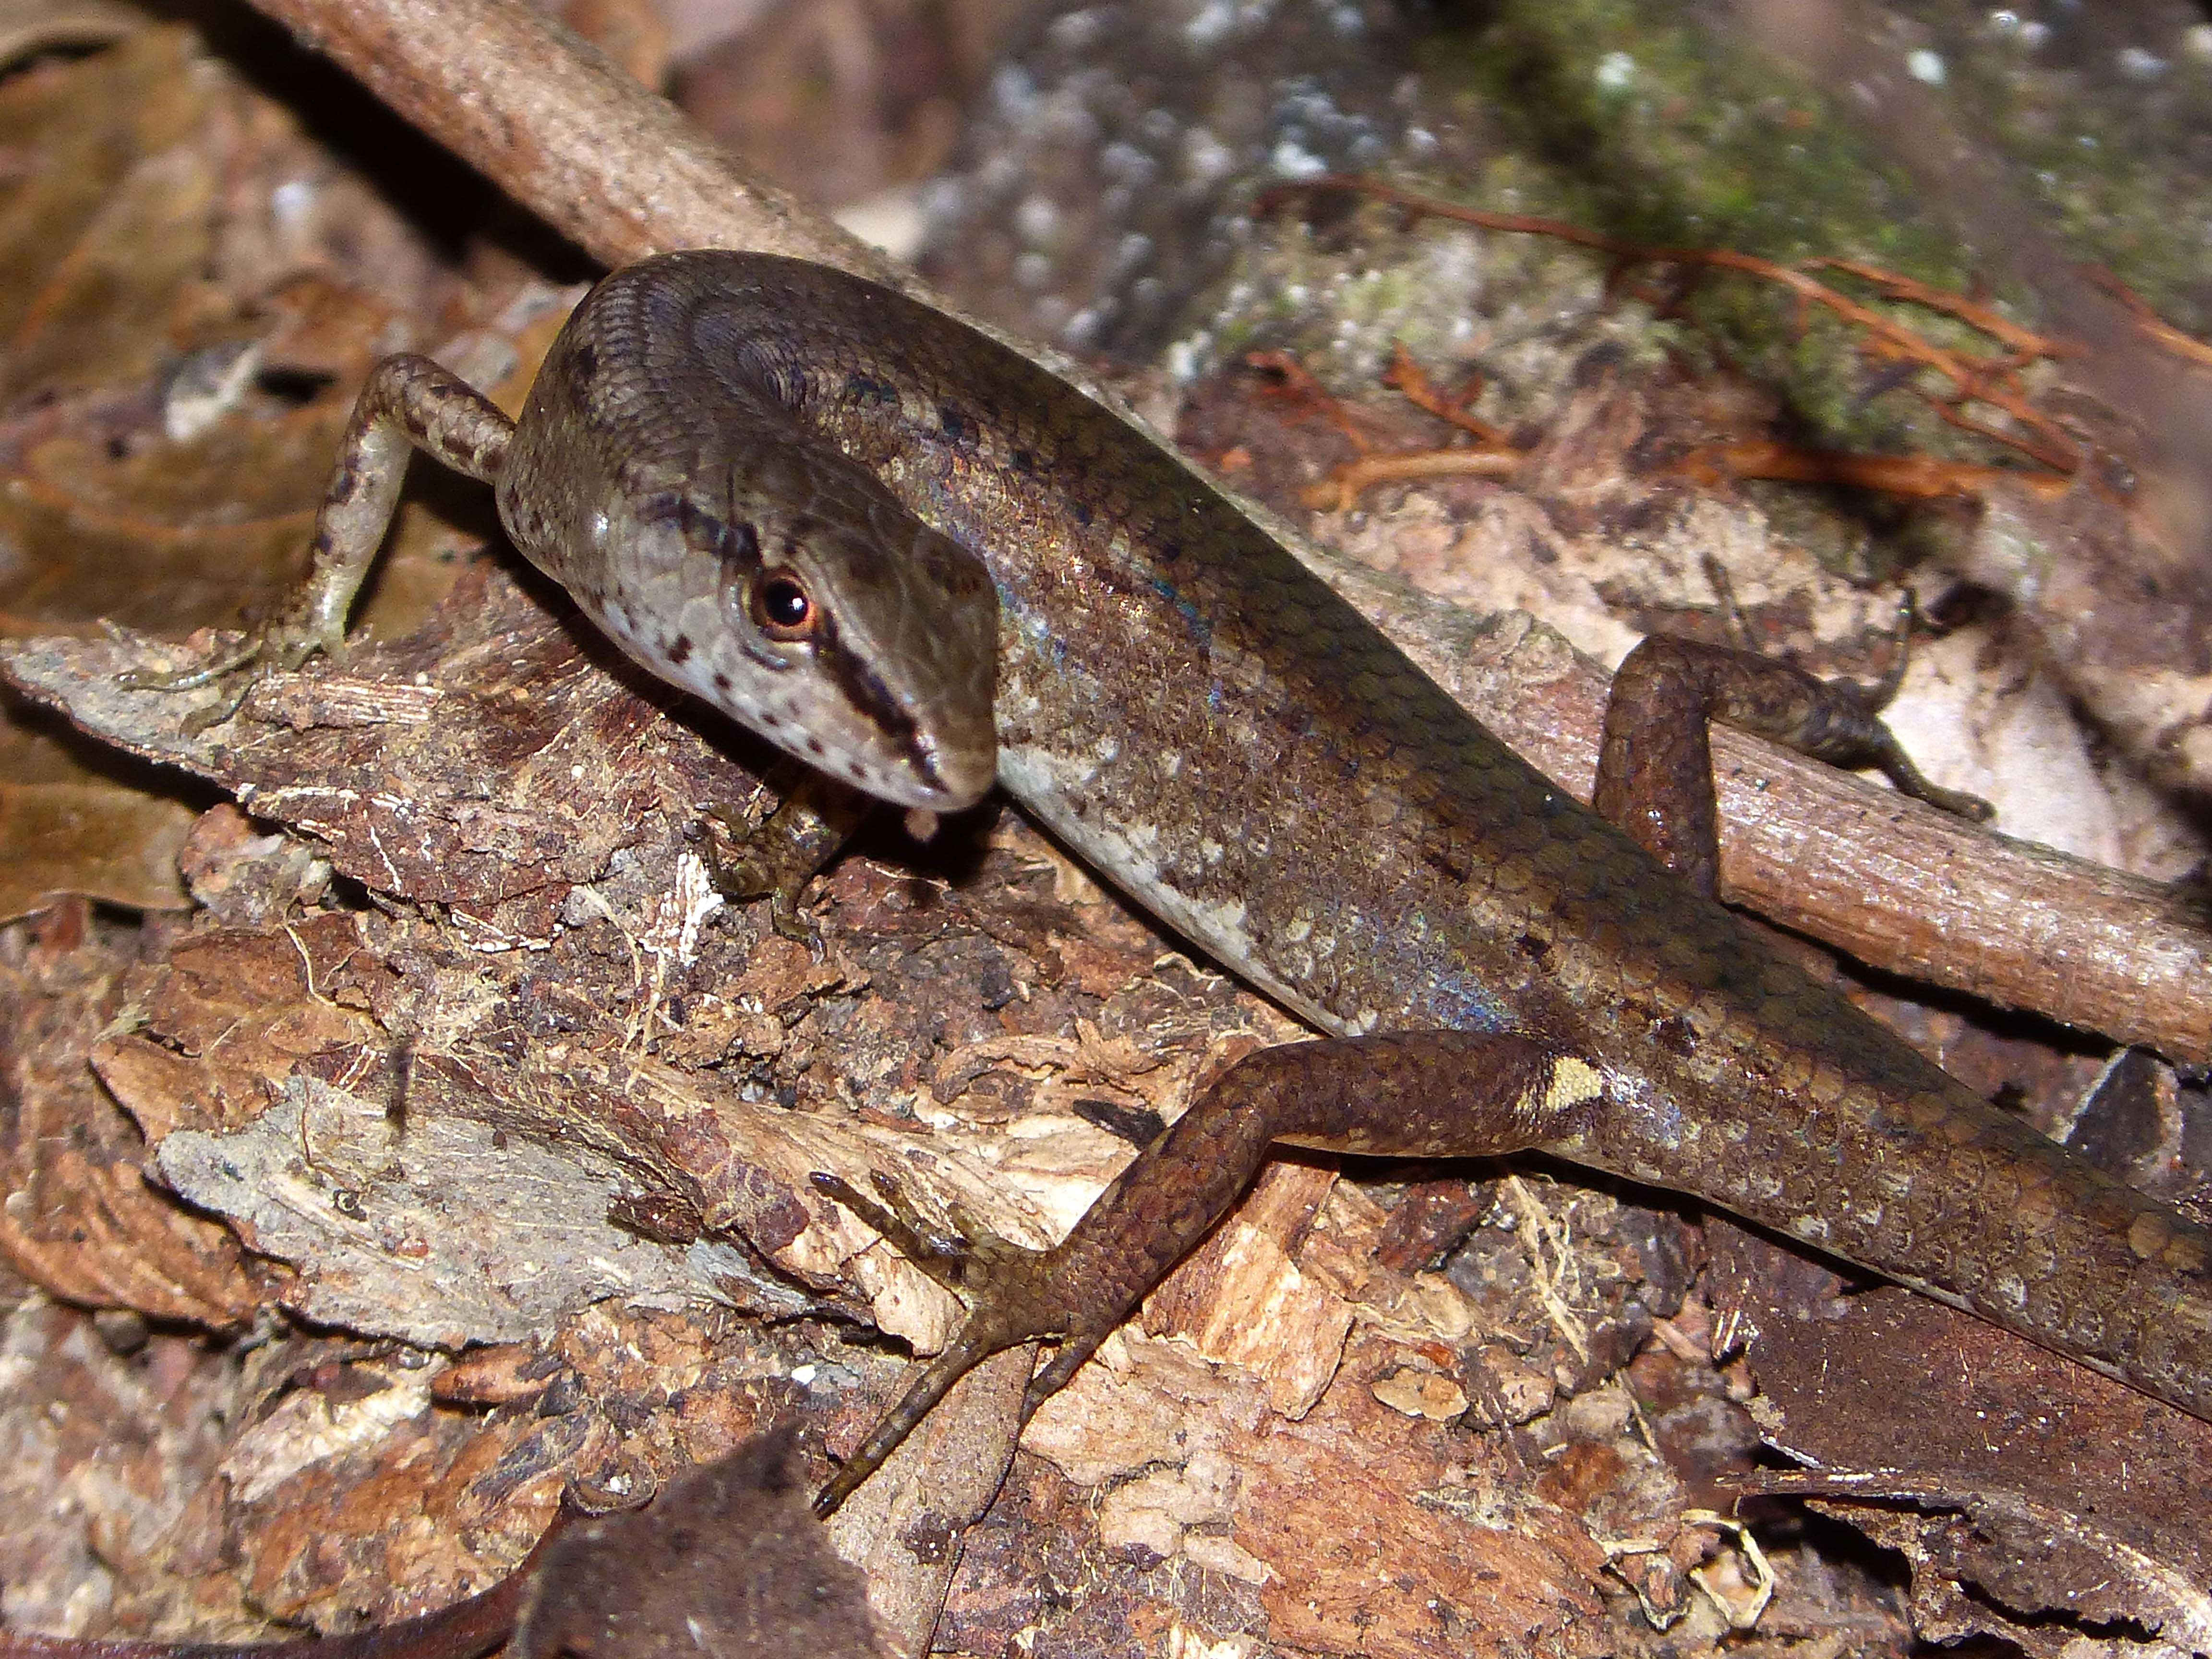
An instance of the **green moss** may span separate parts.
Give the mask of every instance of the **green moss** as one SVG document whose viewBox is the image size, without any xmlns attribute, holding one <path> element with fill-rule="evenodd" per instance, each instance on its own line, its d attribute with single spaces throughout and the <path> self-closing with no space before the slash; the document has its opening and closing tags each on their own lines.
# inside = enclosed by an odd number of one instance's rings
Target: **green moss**
<svg viewBox="0 0 2212 1659">
<path fill-rule="evenodd" d="M 1501 0 L 1481 28 L 1437 36 L 1423 66 L 1437 84 L 1452 86 L 1521 152 L 1510 204 L 1648 246 L 1732 249 L 1789 264 L 1824 255 L 1863 260 L 1951 291 L 1969 291 L 1975 273 L 1970 254 L 1949 228 L 1921 211 L 1913 187 L 1890 168 L 1848 119 L 1792 75 L 1693 21 L 1693 8 L 1677 0 Z M 1847 448 L 1990 457 L 1988 447 L 1960 435 L 1911 395 L 1891 389 L 1888 372 L 1861 356 L 1862 334 L 1816 313 L 1806 317 L 1783 290 L 1741 276 L 1704 276 L 1681 307 L 1705 337 L 1692 347 L 1781 390 L 1808 442 Z M 1882 307 L 1942 344 L 1986 350 L 1988 343 L 1962 325 L 1909 307 Z M 1464 179 L 1434 179 L 1431 185 L 1455 199 L 1486 206 L 1508 204 Z M 1862 300 L 1872 295 L 1838 277 L 1832 284 Z"/>
<path fill-rule="evenodd" d="M 1392 182 L 1454 203 L 1558 220 L 1651 247 L 1727 248 L 1792 266 L 1824 255 L 1866 262 L 2035 322 L 2033 294 L 1981 291 L 1988 273 L 1957 230 L 1889 161 L 1862 116 L 1708 22 L 1717 9 L 1689 0 L 1492 0 L 1480 24 L 1431 38 L 1420 66 L 1437 138 L 1420 162 L 1394 170 Z M 1867 352 L 1868 334 L 1749 276 L 1711 272 L 1672 304 L 1607 293 L 1608 258 L 1553 238 L 1468 229 L 1370 204 L 1346 226 L 1319 205 L 1264 224 L 1242 251 L 1233 285 L 1191 344 L 1217 356 L 1257 345 L 1290 348 L 1338 392 L 1370 398 L 1394 342 L 1402 342 L 1440 381 L 1474 363 L 1492 377 L 1476 412 L 1505 428 L 1549 422 L 1601 350 L 1631 372 L 1669 360 L 1727 404 L 1733 375 L 1781 399 L 1780 429 L 1808 447 L 2027 465 L 2015 451 L 1960 432 L 1914 392 L 1951 389 Z M 2020 196 L 2082 260 L 2110 264 L 2171 319 L 2203 334 L 2212 307 L 2212 204 L 2200 156 L 2212 146 L 2212 61 L 2184 56 L 2148 75 L 2111 45 L 2121 22 L 2076 13 L 2080 34 L 2037 57 L 1987 11 L 1943 0 L 1898 0 L 1942 64 L 1953 120 L 2008 169 Z M 1840 519 L 1851 532 L 1826 550 L 1838 568 L 1911 556 L 1914 538 L 1955 535 L 1955 515 L 1851 495 Z M 1939 344 L 1985 356 L 1994 343 L 1959 322 L 1917 307 L 1886 304 L 1850 278 L 1829 275 L 1829 284 Z M 1814 490 L 1778 486 L 1773 501 L 1804 504 L 1816 519 L 1839 501 Z M 1639 264 L 1623 288 L 1648 294 L 1682 272 Z"/>
<path fill-rule="evenodd" d="M 1607 230 L 1646 243 L 1730 246 L 1785 261 L 1843 251 L 1900 264 L 1931 282 L 1964 276 L 1964 260 L 1947 229 L 1918 216 L 1912 191 L 1814 93 L 1760 58 L 1729 50 L 1726 37 L 1687 21 L 1688 7 L 1659 3 L 1631 5 L 1610 0 L 1506 0 L 1480 33 L 1437 38 L 1429 68 L 1479 94 Z"/>
<path fill-rule="evenodd" d="M 2084 35 L 2064 51 L 2033 44 L 2020 27 L 1996 27 L 1980 11 L 1966 14 L 1923 2 L 1910 5 L 1952 69 L 1951 83 L 1960 104 L 2008 161 L 2014 187 L 2042 214 L 2076 259 L 2113 270 L 2172 323 L 2202 337 L 2212 335 L 2212 185 L 2206 180 L 2206 155 L 2212 153 L 2212 58 L 2185 49 L 2165 63 L 2128 53 L 2138 21 L 2124 13 L 2106 33 L 2091 18 L 2075 21 Z M 2161 32 L 2142 37 L 2172 44 Z"/>
</svg>

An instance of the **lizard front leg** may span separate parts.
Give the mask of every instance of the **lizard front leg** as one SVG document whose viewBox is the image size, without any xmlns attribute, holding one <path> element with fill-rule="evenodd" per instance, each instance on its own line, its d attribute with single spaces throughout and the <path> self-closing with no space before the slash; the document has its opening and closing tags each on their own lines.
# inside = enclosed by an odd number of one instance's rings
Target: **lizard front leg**
<svg viewBox="0 0 2212 1659">
<path fill-rule="evenodd" d="M 132 688 L 181 690 L 204 686 L 240 671 L 289 672 L 318 652 L 336 656 L 343 647 L 347 616 L 390 527 L 411 449 L 419 448 L 449 467 L 483 482 L 496 482 L 514 434 L 514 423 L 477 390 L 425 356 L 398 356 L 385 359 L 374 368 L 354 407 L 316 520 L 309 573 L 286 609 L 208 661 L 173 672 L 131 671 L 123 679 Z M 194 716 L 189 728 L 197 732 L 230 717 L 250 689 L 251 679 L 235 699 Z"/>
</svg>

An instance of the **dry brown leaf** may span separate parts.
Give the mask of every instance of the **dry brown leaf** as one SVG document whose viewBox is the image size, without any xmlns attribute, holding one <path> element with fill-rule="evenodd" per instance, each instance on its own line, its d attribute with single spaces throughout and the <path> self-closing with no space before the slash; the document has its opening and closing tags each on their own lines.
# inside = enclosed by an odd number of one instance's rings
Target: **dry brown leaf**
<svg viewBox="0 0 2212 1659">
<path fill-rule="evenodd" d="M 198 811 L 173 796 L 148 793 L 144 780 L 113 765 L 112 757 L 58 738 L 21 720 L 0 721 L 0 921 L 14 920 L 70 895 L 134 909 L 178 910 L 188 905 L 177 863 Z"/>
<path fill-rule="evenodd" d="M 1809 1495 L 1935 1571 L 1915 1575 L 1917 1622 L 1929 1639 L 1994 1635 L 2054 1659 L 2075 1633 L 2046 1625 L 2054 1613 L 2091 1622 L 2126 1618 L 2186 1650 L 2212 1641 L 2212 1530 L 2197 1498 L 2199 1471 L 2212 1455 L 2212 1425 L 2151 1407 L 2138 1395 L 1990 1326 L 1946 1318 L 1927 1301 L 1887 1287 L 1843 1296 L 1834 1277 L 1726 1224 L 1716 1224 L 1715 1293 L 1762 1389 L 1759 1412 L 1765 1437 L 1800 1468 L 1748 1476 L 1747 1490 Z M 1868 1399 L 1887 1401 L 1888 1410 L 1868 1412 Z"/>
<path fill-rule="evenodd" d="M 222 1327 L 243 1323 L 261 1298 L 230 1231 L 204 1218 L 187 1213 L 146 1182 L 144 1137 L 93 1076 L 88 1060 L 101 1026 L 118 1013 L 123 998 L 115 966 L 86 939 L 82 907 L 55 913 L 41 946 L 0 966 L 0 1095 L 10 1104 L 0 1132 L 0 1255 L 22 1276 L 66 1298 L 94 1306 L 125 1308 L 156 1318 Z"/>
</svg>

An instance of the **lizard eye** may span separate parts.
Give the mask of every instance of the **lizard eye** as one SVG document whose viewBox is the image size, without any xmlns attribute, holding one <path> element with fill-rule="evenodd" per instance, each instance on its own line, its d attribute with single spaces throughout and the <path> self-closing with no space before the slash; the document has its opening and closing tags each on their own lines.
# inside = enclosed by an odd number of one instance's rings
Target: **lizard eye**
<svg viewBox="0 0 2212 1659">
<path fill-rule="evenodd" d="M 788 572 L 765 572 L 753 585 L 751 607 L 755 622 L 770 638 L 787 641 L 805 641 L 816 631 L 817 611 L 804 585 Z"/>
</svg>

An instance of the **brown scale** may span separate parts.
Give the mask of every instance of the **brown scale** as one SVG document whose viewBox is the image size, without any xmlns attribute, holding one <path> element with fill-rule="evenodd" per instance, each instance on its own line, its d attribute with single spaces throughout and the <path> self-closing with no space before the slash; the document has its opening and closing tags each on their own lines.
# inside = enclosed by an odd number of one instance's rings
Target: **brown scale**
<svg viewBox="0 0 2212 1659">
<path fill-rule="evenodd" d="M 1138 901 L 1333 1037 L 1257 1054 L 1226 1073 L 1127 1170 L 1057 1248 L 1032 1253 L 988 1238 L 939 1248 L 873 1198 L 834 1190 L 969 1303 L 969 1324 L 817 1502 L 826 1510 L 866 1477 L 961 1373 L 993 1351 L 1038 1337 L 1060 1344 L 1029 1391 L 1030 1410 L 1058 1387 L 1239 1194 L 1276 1139 L 1377 1154 L 1486 1155 L 1535 1148 L 1692 1194 L 1963 1307 L 2199 1415 L 2212 1419 L 2212 1294 L 2206 1233 L 2005 1115 L 1795 967 L 1710 897 L 1712 804 L 1704 719 L 1712 714 L 1916 784 L 1887 733 L 1850 691 L 1726 652 L 1647 645 L 1621 675 L 1677 740 L 1609 720 L 1601 799 L 1689 879 L 1541 777 L 1449 700 L 1246 512 L 1121 418 L 986 336 L 902 296 L 830 270 L 765 256 L 695 252 L 654 258 L 609 277 L 576 313 L 548 361 L 511 444 L 466 388 L 429 379 L 355 422 L 353 498 L 325 513 L 331 527 L 374 547 L 403 447 L 386 414 L 403 407 L 424 444 L 477 477 L 497 473 L 501 513 L 528 554 L 604 621 L 608 594 L 681 594 L 711 586 L 714 566 L 638 578 L 624 539 L 584 533 L 599 515 L 635 525 L 643 483 L 766 482 L 792 514 L 842 526 L 849 556 L 957 597 L 971 554 L 996 583 L 998 775 L 1026 807 Z M 942 653 L 943 623 L 915 604 L 906 631 L 866 668 L 975 685 L 976 652 Z M 700 654 L 718 651 L 693 610 L 646 619 Z M 323 599 L 304 650 L 333 643 L 349 589 Z M 763 734 L 805 755 L 789 729 Z"/>
</svg>

